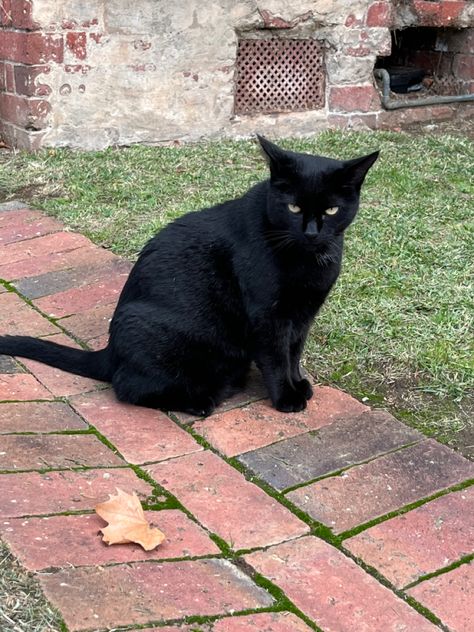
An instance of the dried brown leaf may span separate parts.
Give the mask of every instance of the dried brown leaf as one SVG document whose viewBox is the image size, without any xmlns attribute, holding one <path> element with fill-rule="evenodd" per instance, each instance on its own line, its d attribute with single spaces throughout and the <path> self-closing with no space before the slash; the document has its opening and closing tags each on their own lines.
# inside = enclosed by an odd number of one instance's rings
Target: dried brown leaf
<svg viewBox="0 0 474 632">
<path fill-rule="evenodd" d="M 152 550 L 164 541 L 166 536 L 158 529 L 150 526 L 146 519 L 139 499 L 135 493 L 129 494 L 116 487 L 117 495 L 110 495 L 109 500 L 96 506 L 94 511 L 109 524 L 101 530 L 103 534 L 103 541 L 110 545 L 133 542 L 138 544 L 148 551 Z"/>
</svg>

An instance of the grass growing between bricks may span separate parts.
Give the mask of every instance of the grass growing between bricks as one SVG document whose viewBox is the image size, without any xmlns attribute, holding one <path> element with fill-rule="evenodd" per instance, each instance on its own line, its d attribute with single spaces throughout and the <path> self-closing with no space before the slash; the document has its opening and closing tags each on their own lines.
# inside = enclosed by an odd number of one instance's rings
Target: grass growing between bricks
<svg viewBox="0 0 474 632">
<path fill-rule="evenodd" d="M 386 132 L 366 133 L 325 132 L 310 140 L 281 141 L 287 148 L 341 158 L 353 157 L 380 148 L 381 156 L 366 180 L 359 217 L 348 233 L 343 271 L 337 285 L 313 327 L 305 355 L 305 367 L 321 382 L 336 385 L 374 406 L 387 407 L 407 423 L 444 441 L 474 445 L 468 426 L 474 407 L 474 280 L 470 263 L 474 258 L 474 144 L 467 137 L 454 135 L 418 136 Z M 44 150 L 36 154 L 1 154 L 0 195 L 5 200 L 21 198 L 63 220 L 67 225 L 120 254 L 133 260 L 147 239 L 171 220 L 187 212 L 239 195 L 268 174 L 254 142 L 219 142 L 173 147 L 133 147 L 81 153 L 68 150 Z"/>
</svg>

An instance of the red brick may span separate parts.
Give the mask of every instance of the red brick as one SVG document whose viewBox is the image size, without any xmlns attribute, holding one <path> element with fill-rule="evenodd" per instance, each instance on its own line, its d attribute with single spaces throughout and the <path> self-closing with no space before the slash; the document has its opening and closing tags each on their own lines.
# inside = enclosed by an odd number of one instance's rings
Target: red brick
<svg viewBox="0 0 474 632">
<path fill-rule="evenodd" d="M 67 397 L 95 390 L 104 385 L 104 383 L 88 378 L 75 375 L 33 360 L 21 359 L 21 361 L 32 374 L 56 397 Z M 76 348 L 79 346 L 70 338 L 61 333 L 56 335 L 50 336 L 46 340 Z"/>
<path fill-rule="evenodd" d="M 408 585 L 421 577 L 453 563 L 472 552 L 474 548 L 474 524 L 468 518 L 474 515 L 474 487 L 456 493 L 452 493 L 430 502 L 407 513 L 377 525 L 345 541 L 344 546 L 355 555 L 374 567 L 398 588 Z"/>
<path fill-rule="evenodd" d="M 39 400 L 43 399 L 48 400 L 54 399 L 51 393 L 44 388 L 33 376 L 25 373 L 17 373 L 15 374 L 0 374 L 0 402 L 5 401 L 18 401 Z"/>
<path fill-rule="evenodd" d="M 154 551 L 145 551 L 138 545 L 132 544 L 108 546 L 103 542 L 100 529 L 107 525 L 97 514 L 62 516 L 55 516 L 47 518 L 22 518 L 0 521 L 0 532 L 4 540 L 15 555 L 28 570 L 40 570 L 51 567 L 78 566 L 90 565 L 94 566 L 113 563 L 124 563 L 216 554 L 221 552 L 205 532 L 182 512 L 177 510 L 145 511 L 146 519 L 165 533 L 167 539 Z"/>
<path fill-rule="evenodd" d="M 0 335 L 9 334 L 9 335 L 24 334 L 35 336 L 40 336 L 58 333 L 59 329 L 36 311 L 14 293 L 9 292 L 0 295 Z"/>
<path fill-rule="evenodd" d="M 51 106 L 48 102 L 42 99 L 34 99 L 13 94 L 6 94 L 0 94 L 0 109 L 5 120 L 19 127 L 26 127 L 38 130 L 44 128 L 47 123 L 47 115 L 49 114 Z"/>
<path fill-rule="evenodd" d="M 40 25 L 33 19 L 32 8 L 33 0 L 13 0 L 11 7 L 12 24 L 16 29 L 31 30 L 35 30 L 40 28 Z"/>
<path fill-rule="evenodd" d="M 392 5 L 388 2 L 375 2 L 369 7 L 366 20 L 367 26 L 372 27 L 385 27 L 389 28 L 392 24 L 393 19 L 392 10 Z"/>
<path fill-rule="evenodd" d="M 3 435 L 0 456 L 0 470 L 20 471 L 31 470 L 43 470 L 48 468 L 61 469 L 65 468 L 70 469 L 79 467 L 112 466 L 123 464 L 123 460 L 102 443 L 93 435 L 84 434 L 72 435 L 49 434 L 45 435 Z"/>
<path fill-rule="evenodd" d="M 43 433 L 66 430 L 84 430 L 88 428 L 87 424 L 75 413 L 71 409 L 67 404 L 60 402 L 21 402 L 19 403 L 6 403 L 0 404 L 0 433 L 25 432 L 36 432 Z"/>
<path fill-rule="evenodd" d="M 71 404 L 84 418 L 112 442 L 128 461 L 132 463 L 141 463 L 159 461 L 203 450 L 201 446 L 186 432 L 160 411 L 131 405 L 118 402 L 111 390 L 104 390 L 73 398 Z"/>
<path fill-rule="evenodd" d="M 353 561 L 325 542 L 314 537 L 306 537 L 297 540 L 272 547 L 263 552 L 258 552 L 245 556 L 245 560 L 260 573 L 280 587 L 294 604 L 323 630 L 340 632 L 351 631 L 384 632 L 390 630 L 425 632 L 436 632 L 437 628 L 363 570 Z"/>
<path fill-rule="evenodd" d="M 27 516 L 89 510 L 93 509 L 97 504 L 108 499 L 110 494 L 115 494 L 117 487 L 129 493 L 136 492 L 141 499 L 145 499 L 152 491 L 151 486 L 136 476 L 132 470 L 115 468 L 113 469 L 91 469 L 83 471 L 68 471 L 41 473 L 36 472 L 5 474 L 0 475 L 0 518 Z"/>
<path fill-rule="evenodd" d="M 470 478 L 474 473 L 474 465 L 450 449 L 432 440 L 427 440 L 405 449 L 381 457 L 366 464 L 354 467 L 337 476 L 327 478 L 289 493 L 287 497 L 315 519 L 333 528 L 336 533 L 340 533 L 409 504 L 427 497 L 437 492 Z"/>
<path fill-rule="evenodd" d="M 14 215 L 17 220 L 15 223 L 9 222 L 7 225 L 0 216 L 0 248 L 7 244 L 21 241 L 56 232 L 62 229 L 62 225 L 52 218 L 47 217 L 33 211 L 18 211 Z"/>
<path fill-rule="evenodd" d="M 459 16 L 466 7 L 465 1 L 450 0 L 442 2 L 434 2 L 431 0 L 412 0 L 414 9 L 417 16 L 420 26 L 447 26 L 451 27 L 456 26 Z"/>
<path fill-rule="evenodd" d="M 65 318 L 61 320 L 61 326 L 81 340 L 88 341 L 108 333 L 111 319 L 115 310 L 115 304 L 109 304 L 93 308 Z"/>
<path fill-rule="evenodd" d="M 62 253 L 77 249 L 83 246 L 91 246 L 90 240 L 79 234 L 68 232 L 58 232 L 53 234 L 30 239 L 25 243 L 17 243 L 9 244 L 1 248 L 0 254 L 3 264 L 10 264 L 46 255 L 50 256 L 54 253 Z M 36 274 L 41 273 L 37 267 Z"/>
<path fill-rule="evenodd" d="M 0 91 L 2 91 L 2 92 L 6 90 L 5 66 L 5 64 L 3 61 L 0 61 Z"/>
<path fill-rule="evenodd" d="M 75 58 L 79 60 L 85 60 L 87 56 L 87 38 L 85 32 L 68 32 L 66 36 L 66 46 L 72 53 Z"/>
<path fill-rule="evenodd" d="M 104 249 L 89 245 L 90 246 L 81 247 L 65 252 L 55 252 L 38 256 L 32 257 L 11 263 L 5 264 L 0 266 L 0 278 L 11 281 L 24 278 L 33 277 L 49 272 L 67 269 L 82 265 L 89 264 L 93 261 L 97 265 L 116 259 L 114 254 Z"/>
<path fill-rule="evenodd" d="M 158 464 L 147 468 L 153 478 L 177 497 L 205 527 L 214 532 L 224 539 L 235 549 L 265 546 L 293 538 L 308 532 L 308 526 L 298 519 L 285 508 L 259 488 L 246 480 L 243 475 L 212 453 L 207 451 L 182 457 Z"/>
<path fill-rule="evenodd" d="M 269 594 L 254 584 L 247 576 L 226 560 L 206 560 L 186 561 L 158 564 L 139 564 L 131 566 L 117 566 L 101 568 L 68 569 L 55 573 L 41 576 L 41 583 L 47 597 L 61 613 L 69 630 L 74 631 L 88 629 L 114 628 L 121 625 L 140 624 L 155 620 L 166 621 L 194 615 L 207 616 L 272 605 L 273 600 Z"/>
<path fill-rule="evenodd" d="M 362 85 L 358 86 L 335 86 L 330 88 L 329 101 L 330 109 L 334 111 L 351 112 L 357 111 L 368 112 L 376 110 L 380 110 L 380 97 L 378 93 L 372 85 Z"/>
<path fill-rule="evenodd" d="M 451 632 L 471 632 L 474 619 L 474 562 L 469 564 L 465 564 L 447 573 L 443 574 L 421 583 L 407 592 L 409 594 L 439 617 Z"/>
<path fill-rule="evenodd" d="M 39 309 L 48 314 L 57 318 L 60 318 L 97 307 L 103 305 L 112 304 L 116 304 L 122 289 L 128 277 L 128 273 L 112 275 L 109 279 L 104 279 L 94 284 L 82 286 L 78 288 L 74 288 L 35 300 L 34 302 Z"/>
<path fill-rule="evenodd" d="M 49 66 L 42 65 L 36 66 L 30 66 L 16 65 L 14 70 L 16 91 L 19 94 L 29 96 L 46 96 L 50 94 L 52 90 L 49 85 L 37 81 L 38 76 L 48 73 L 50 70 Z"/>
<path fill-rule="evenodd" d="M 344 392 L 325 386 L 314 388 L 314 396 L 308 403 L 308 408 L 299 413 L 281 413 L 272 408 L 269 402 L 254 403 L 249 406 L 214 415 L 194 424 L 193 429 L 203 436 L 222 453 L 228 456 L 233 456 L 268 445 L 278 441 L 314 430 L 338 420 L 347 415 L 358 415 L 368 408 Z"/>
<path fill-rule="evenodd" d="M 62 63 L 63 59 L 63 35 L 33 32 L 3 31 L 0 41 L 0 58 L 18 63 L 31 64 L 31 65 L 40 64 L 50 61 Z"/>
<path fill-rule="evenodd" d="M 308 632 L 312 629 L 294 614 L 287 612 L 269 612 L 242 616 L 235 616 L 226 618 L 215 622 L 212 628 L 212 632 Z"/>
</svg>

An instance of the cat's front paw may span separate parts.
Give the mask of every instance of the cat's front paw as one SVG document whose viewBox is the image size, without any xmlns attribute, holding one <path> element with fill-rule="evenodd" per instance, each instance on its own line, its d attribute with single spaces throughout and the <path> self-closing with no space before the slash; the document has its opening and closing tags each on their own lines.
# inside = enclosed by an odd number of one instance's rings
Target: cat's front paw
<svg viewBox="0 0 474 632">
<path fill-rule="evenodd" d="M 313 391 L 312 387 L 310 383 L 307 379 L 302 379 L 294 382 L 295 389 L 299 392 L 304 396 L 306 400 L 310 400 L 313 395 Z"/>
<path fill-rule="evenodd" d="M 299 391 L 295 390 L 288 390 L 281 396 L 277 400 L 274 405 L 276 409 L 282 412 L 297 412 L 301 411 L 305 409 L 307 404 L 307 400 L 305 395 Z"/>
</svg>

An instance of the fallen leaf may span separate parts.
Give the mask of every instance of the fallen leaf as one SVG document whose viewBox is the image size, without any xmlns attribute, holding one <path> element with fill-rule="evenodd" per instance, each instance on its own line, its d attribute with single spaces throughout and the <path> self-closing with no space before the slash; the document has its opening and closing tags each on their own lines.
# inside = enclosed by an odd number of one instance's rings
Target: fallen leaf
<svg viewBox="0 0 474 632">
<path fill-rule="evenodd" d="M 109 500 L 96 506 L 95 510 L 98 515 L 110 524 L 102 529 L 103 541 L 109 545 L 134 542 L 140 545 L 147 551 L 152 550 L 164 541 L 166 536 L 159 529 L 150 526 L 145 517 L 140 501 L 134 491 L 132 495 L 116 488 L 117 495 L 109 495 Z"/>
</svg>

